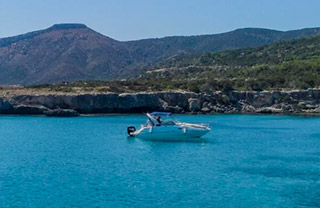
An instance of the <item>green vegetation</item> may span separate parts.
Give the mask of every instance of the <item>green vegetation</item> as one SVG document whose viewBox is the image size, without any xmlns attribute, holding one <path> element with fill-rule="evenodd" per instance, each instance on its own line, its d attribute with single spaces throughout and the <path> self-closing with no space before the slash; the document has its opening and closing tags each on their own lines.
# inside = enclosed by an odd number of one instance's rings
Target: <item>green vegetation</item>
<svg viewBox="0 0 320 208">
<path fill-rule="evenodd" d="M 150 91 L 173 90 L 183 90 L 197 92 L 209 92 L 215 90 L 221 90 L 225 91 L 234 90 L 264 90 L 295 89 L 320 88 L 320 36 L 313 37 L 275 43 L 262 47 L 228 51 L 213 53 L 206 53 L 199 55 L 175 57 L 164 62 L 159 63 L 151 70 L 143 72 L 138 78 L 124 81 L 81 81 L 73 83 L 64 83 L 56 85 L 48 85 L 32 87 L 30 88 L 48 88 L 54 91 L 72 91 L 80 88 L 87 91 L 94 90 L 101 92 L 127 92 Z"/>
<path fill-rule="evenodd" d="M 290 41 L 284 41 L 257 48 L 228 51 L 217 53 L 207 53 L 197 56 L 186 58 L 184 57 L 168 61 L 157 68 L 167 68 L 164 70 L 152 70 L 142 76 L 152 81 L 159 78 L 165 78 L 169 79 L 174 83 L 184 80 L 193 84 L 186 89 L 196 89 L 196 91 L 227 90 L 235 89 L 236 90 L 261 90 L 284 89 L 296 89 L 319 88 L 320 84 L 320 35 L 315 37 L 299 39 Z"/>
<path fill-rule="evenodd" d="M 271 65 L 278 64 L 285 62 L 299 60 L 306 60 L 319 59 L 320 55 L 320 36 L 315 36 L 315 37 L 299 39 L 288 41 L 284 41 L 272 44 L 262 47 L 255 48 L 221 52 L 222 53 L 208 53 L 203 55 L 198 58 L 198 64 L 203 65 L 221 64 L 224 65 L 234 65 L 251 66 L 265 64 Z"/>
</svg>

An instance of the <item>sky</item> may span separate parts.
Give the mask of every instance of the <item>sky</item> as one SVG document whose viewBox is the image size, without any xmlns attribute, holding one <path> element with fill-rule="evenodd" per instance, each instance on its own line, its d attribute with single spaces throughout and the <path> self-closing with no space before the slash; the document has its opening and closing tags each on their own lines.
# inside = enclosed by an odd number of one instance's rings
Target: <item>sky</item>
<svg viewBox="0 0 320 208">
<path fill-rule="evenodd" d="M 288 30 L 299 29 L 309 27 L 320 27 L 320 0 L 112 0 L 0 0 L 0 38 L 22 34 L 28 32 L 47 28 L 57 23 L 83 23 L 94 30 L 112 38 L 123 41 L 178 35 L 190 35 L 213 34 L 234 30 L 238 28 L 253 27 L 266 28 L 280 30 Z"/>
</svg>

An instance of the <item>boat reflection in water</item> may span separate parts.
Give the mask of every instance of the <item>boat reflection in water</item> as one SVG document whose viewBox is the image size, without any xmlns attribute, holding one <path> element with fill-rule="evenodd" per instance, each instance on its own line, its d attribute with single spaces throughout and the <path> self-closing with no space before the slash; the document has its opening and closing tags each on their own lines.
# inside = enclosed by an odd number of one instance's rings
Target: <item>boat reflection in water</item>
<svg viewBox="0 0 320 208">
<path fill-rule="evenodd" d="M 148 140 L 155 140 L 176 141 L 193 140 L 198 139 L 209 132 L 212 129 L 208 125 L 202 124 L 187 123 L 173 120 L 169 119 L 162 120 L 163 117 L 169 117 L 172 113 L 164 112 L 155 112 L 151 113 L 147 113 L 146 115 L 148 118 L 146 124 L 142 125 L 140 129 L 136 130 L 135 126 L 130 126 L 126 129 L 130 137 L 135 137 Z"/>
</svg>

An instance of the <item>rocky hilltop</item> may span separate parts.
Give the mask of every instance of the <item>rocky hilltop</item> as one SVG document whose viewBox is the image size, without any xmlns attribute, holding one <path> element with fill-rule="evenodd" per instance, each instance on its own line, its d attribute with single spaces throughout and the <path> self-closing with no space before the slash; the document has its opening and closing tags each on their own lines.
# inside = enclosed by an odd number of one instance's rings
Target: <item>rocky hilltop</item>
<svg viewBox="0 0 320 208">
<path fill-rule="evenodd" d="M 0 114 L 48 114 L 48 111 L 59 110 L 66 110 L 66 112 L 86 114 L 107 113 L 140 113 L 154 111 L 168 111 L 176 113 L 279 113 L 288 114 L 301 113 L 320 114 L 320 89 L 308 89 L 310 90 L 288 91 L 264 91 L 260 92 L 254 91 L 244 91 L 216 92 L 209 94 L 201 94 L 186 92 L 155 92 L 125 93 L 119 94 L 115 93 L 79 94 L 41 94 L 37 95 L 23 94 L 14 94 L 7 92 L 0 97 Z"/>
</svg>

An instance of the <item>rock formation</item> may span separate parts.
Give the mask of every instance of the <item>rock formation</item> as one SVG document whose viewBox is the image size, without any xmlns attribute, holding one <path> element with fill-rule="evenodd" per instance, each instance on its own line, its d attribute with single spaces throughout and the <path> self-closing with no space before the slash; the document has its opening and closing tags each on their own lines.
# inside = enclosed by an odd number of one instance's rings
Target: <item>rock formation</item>
<svg viewBox="0 0 320 208">
<path fill-rule="evenodd" d="M 44 112 L 45 115 L 49 117 L 75 117 L 79 116 L 79 113 L 77 111 L 70 109 L 56 109 L 52 110 L 49 110 Z"/>
<path fill-rule="evenodd" d="M 58 115 L 70 112 L 69 115 L 97 113 L 139 113 L 155 111 L 168 111 L 176 113 L 183 113 L 187 112 L 198 113 L 281 113 L 285 114 L 300 113 L 320 113 L 320 89 L 311 89 L 309 90 L 285 91 L 264 91 L 260 92 L 252 91 L 248 91 L 214 92 L 210 94 L 199 94 L 187 92 L 156 92 L 124 93 L 120 94 L 112 93 L 67 95 L 56 95 L 52 94 L 44 95 L 22 95 L 7 97 L 0 97 L 0 114 L 44 114 L 57 109 L 59 111 L 53 111 L 52 115 Z"/>
</svg>

